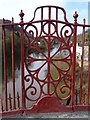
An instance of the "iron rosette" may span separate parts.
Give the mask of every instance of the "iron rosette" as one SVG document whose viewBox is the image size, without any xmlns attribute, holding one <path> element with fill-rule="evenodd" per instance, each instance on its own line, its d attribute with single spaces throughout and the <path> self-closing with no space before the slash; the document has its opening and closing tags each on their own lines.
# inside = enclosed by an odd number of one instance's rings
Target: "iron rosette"
<svg viewBox="0 0 90 120">
<path fill-rule="evenodd" d="M 31 23 L 25 27 L 25 34 L 27 38 L 25 53 L 25 66 L 27 73 L 25 76 L 25 82 L 29 83 L 28 87 L 25 88 L 25 90 L 26 98 L 31 101 L 35 101 L 39 99 L 41 96 L 46 95 L 55 95 L 60 99 L 62 100 L 63 99 L 67 100 L 70 96 L 71 92 L 71 85 L 72 77 L 71 73 L 72 69 L 72 54 L 71 47 L 73 46 L 73 42 L 71 40 L 73 34 L 73 30 L 72 26 L 66 24 L 58 28 L 60 23 L 56 23 L 52 21 L 47 21 L 40 23 L 42 28 L 38 29 L 37 25 Z M 54 47 L 56 50 L 52 53 L 52 52 L 54 49 Z M 44 49 L 43 51 L 42 47 L 43 45 Z M 65 56 L 64 52 L 65 50 L 66 54 Z M 27 31 L 26 33 L 27 29 L 29 29 L 28 32 Z M 28 96 L 27 94 L 29 93 L 30 95 Z M 55 45 L 58 47 L 55 48 L 55 46 Z M 33 67 L 34 64 L 34 69 Z M 35 96 L 37 97 L 32 97 Z M 35 66 L 36 64 L 36 68 Z"/>
</svg>

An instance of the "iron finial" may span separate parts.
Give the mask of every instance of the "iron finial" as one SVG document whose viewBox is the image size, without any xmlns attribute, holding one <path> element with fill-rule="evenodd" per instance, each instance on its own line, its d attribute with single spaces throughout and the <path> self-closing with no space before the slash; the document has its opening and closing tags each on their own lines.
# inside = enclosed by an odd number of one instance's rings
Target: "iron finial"
<svg viewBox="0 0 90 120">
<path fill-rule="evenodd" d="M 86 23 L 86 19 L 84 17 L 83 21 L 84 25 Z"/>
<path fill-rule="evenodd" d="M 12 16 L 12 23 L 14 23 L 14 18 Z"/>
<path fill-rule="evenodd" d="M 19 15 L 21 18 L 21 22 L 23 22 L 23 18 L 25 14 L 24 15 L 23 11 L 22 9 Z"/>
<path fill-rule="evenodd" d="M 76 21 L 77 23 L 77 19 L 79 15 L 78 15 L 76 10 L 74 15 L 73 15 L 75 23 Z"/>
</svg>

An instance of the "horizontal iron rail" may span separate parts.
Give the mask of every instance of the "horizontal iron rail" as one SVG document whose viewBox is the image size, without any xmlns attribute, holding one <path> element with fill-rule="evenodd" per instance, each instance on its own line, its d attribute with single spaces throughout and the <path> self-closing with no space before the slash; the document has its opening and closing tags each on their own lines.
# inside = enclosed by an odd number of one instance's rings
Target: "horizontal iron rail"
<svg viewBox="0 0 90 120">
<path fill-rule="evenodd" d="M 61 20 L 56 20 L 50 19 L 52 20 L 45 19 L 44 20 L 40 20 L 27 22 L 19 23 L 2 23 L 1 22 L 0 27 L 7 26 L 12 26 L 21 25 L 19 26 L 23 25 L 27 25 L 28 24 L 29 25 L 30 24 L 42 22 L 51 22 L 60 23 L 64 24 L 69 25 L 80 27 L 90 27 L 90 25 L 88 24 L 82 24 L 76 23 L 76 24 L 68 22 L 60 21 Z"/>
</svg>

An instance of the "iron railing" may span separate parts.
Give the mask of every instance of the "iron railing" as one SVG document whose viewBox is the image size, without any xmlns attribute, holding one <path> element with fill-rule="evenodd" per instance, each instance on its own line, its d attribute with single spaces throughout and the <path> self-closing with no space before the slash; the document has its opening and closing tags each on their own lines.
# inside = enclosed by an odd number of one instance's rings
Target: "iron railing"
<svg viewBox="0 0 90 120">
<path fill-rule="evenodd" d="M 43 6 L 36 8 L 33 19 L 27 23 L 23 21 L 24 14 L 21 9 L 20 18 L 21 19 L 20 23 L 14 23 L 14 18 L 9 24 L 3 19 L 0 25 L 2 28 L 2 66 L 3 70 L 2 72 L 3 76 L 2 85 L 3 92 L 0 98 L 0 114 L 6 115 L 15 114 L 29 113 L 42 112 L 57 112 L 61 111 L 80 110 L 89 110 L 90 106 L 90 43 L 90 38 L 87 44 L 87 57 L 88 59 L 85 64 L 84 55 L 85 57 L 86 36 L 85 32 L 90 26 L 85 24 L 85 18 L 83 24 L 77 23 L 78 15 L 76 11 L 74 15 L 74 23 L 69 23 L 66 17 L 66 12 L 63 8 L 55 6 Z M 17 91 L 16 81 L 15 74 L 15 62 L 18 60 L 14 58 L 16 53 L 15 43 L 19 40 L 20 50 L 19 55 L 20 59 L 19 63 L 20 67 L 20 76 L 18 82 L 20 81 L 20 87 L 21 87 L 20 91 Z M 80 45 L 82 50 L 81 55 L 81 59 L 77 60 L 76 52 L 77 46 L 76 47 L 77 41 L 77 34 L 78 36 L 77 29 L 82 27 L 82 35 Z M 7 61 L 9 54 L 10 54 L 11 58 L 11 85 L 11 91 L 9 94 L 8 87 L 8 65 Z M 7 51 L 8 34 L 11 34 L 8 39 L 12 41 L 11 42 L 9 47 L 11 48 L 11 54 L 9 53 Z M 40 61 L 42 64 L 35 68 L 30 67 L 30 65 L 36 62 L 39 64 Z M 55 48 L 55 41 L 57 44 L 56 50 L 52 55 L 51 53 L 53 44 Z M 45 65 L 45 71 L 44 78 L 39 76 L 44 74 L 40 71 Z M 49 10 L 45 19 L 44 16 L 45 9 Z M 63 20 L 60 20 L 60 12 L 64 13 L 63 14 Z M 36 20 L 36 16 L 38 12 L 40 16 L 38 20 Z M 14 34 L 18 34 L 19 37 L 16 39 Z M 34 56 L 34 54 L 41 55 L 40 57 Z M 68 54 L 65 56 L 63 52 L 64 51 Z M 53 17 L 53 10 L 55 13 L 55 17 Z M 44 49 L 41 48 L 43 43 L 44 45 Z M 9 32 L 7 35 L 7 28 Z M 15 30 L 17 26 L 18 30 Z M 38 94 L 36 97 L 32 97 Z M 40 46 L 41 43 L 41 47 Z M 55 77 L 56 74 L 56 78 Z"/>
</svg>

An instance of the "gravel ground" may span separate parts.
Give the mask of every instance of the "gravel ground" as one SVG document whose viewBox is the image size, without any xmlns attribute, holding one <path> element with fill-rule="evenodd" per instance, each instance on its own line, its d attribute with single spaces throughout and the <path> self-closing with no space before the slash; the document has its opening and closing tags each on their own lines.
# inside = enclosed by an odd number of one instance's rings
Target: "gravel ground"
<svg viewBox="0 0 90 120">
<path fill-rule="evenodd" d="M 79 112 L 66 112 L 60 113 L 62 112 L 58 113 L 48 113 L 34 114 L 28 115 L 30 116 L 26 115 L 20 116 L 21 115 L 16 116 L 12 116 L 9 118 L 2 118 L 2 120 L 30 120 L 28 119 L 33 120 L 35 119 L 36 120 L 51 120 L 49 119 L 55 120 L 56 118 L 56 120 L 60 119 L 61 120 L 61 119 L 66 120 L 74 119 L 75 120 L 81 120 L 79 119 L 83 120 L 81 119 L 86 120 L 90 120 L 90 116 L 89 112 L 83 112 L 77 111 Z"/>
</svg>

